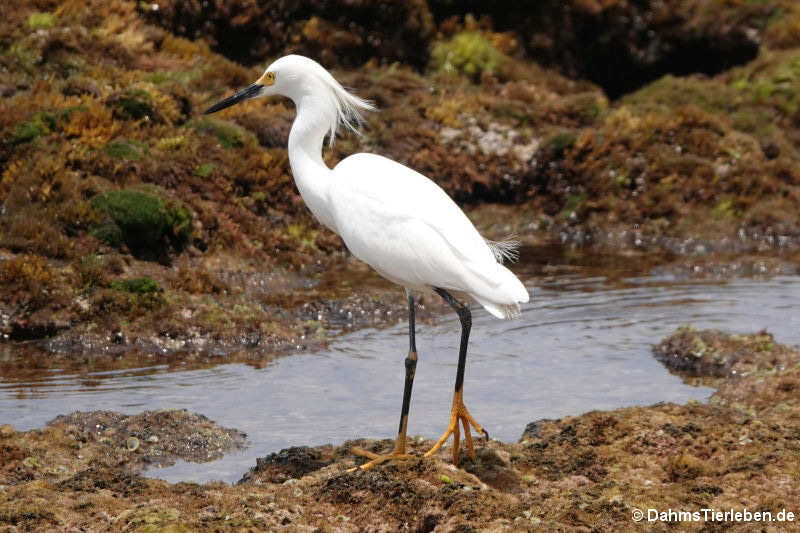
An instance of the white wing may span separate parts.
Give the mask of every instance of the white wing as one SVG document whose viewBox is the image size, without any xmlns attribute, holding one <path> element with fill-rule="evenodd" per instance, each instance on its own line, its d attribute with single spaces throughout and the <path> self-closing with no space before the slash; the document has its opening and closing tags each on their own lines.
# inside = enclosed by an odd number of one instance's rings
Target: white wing
<svg viewBox="0 0 800 533">
<path fill-rule="evenodd" d="M 357 154 L 344 159 L 334 170 L 328 195 L 337 230 L 352 253 L 388 279 L 411 289 L 437 287 L 467 292 L 498 317 L 506 317 L 518 310 L 518 303 L 528 301 L 528 291 L 510 271 L 498 263 L 492 250 L 463 212 L 439 186 L 424 176 L 394 161 L 372 154 Z"/>
</svg>

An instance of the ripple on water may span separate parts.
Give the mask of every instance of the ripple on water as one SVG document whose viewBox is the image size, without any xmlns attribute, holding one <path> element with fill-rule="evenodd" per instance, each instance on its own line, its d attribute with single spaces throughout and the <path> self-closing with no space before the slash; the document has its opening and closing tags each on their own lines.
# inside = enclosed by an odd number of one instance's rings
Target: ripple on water
<svg viewBox="0 0 800 533">
<path fill-rule="evenodd" d="M 729 282 L 675 281 L 666 276 L 614 279 L 574 275 L 536 280 L 535 299 L 524 308 L 520 321 L 502 322 L 476 311 L 464 394 L 471 412 L 497 439 L 515 441 L 529 421 L 624 406 L 706 399 L 712 390 L 689 386 L 668 372 L 651 356 L 651 346 L 683 323 L 749 333 L 767 327 L 781 343 L 800 343 L 800 277 L 783 277 L 766 280 L 737 279 Z M 0 423 L 10 422 L 20 430 L 40 426 L 56 416 L 74 410 L 110 409 L 130 413 L 162 408 L 185 408 L 247 433 L 252 446 L 208 465 L 184 463 L 150 473 L 172 481 L 221 479 L 235 482 L 259 457 L 287 446 L 335 443 L 355 437 L 390 437 L 395 434 L 403 383 L 403 360 L 406 348 L 406 325 L 401 323 L 389 328 L 361 330 L 336 339 L 327 350 L 282 358 L 260 368 L 237 364 L 175 372 L 163 365 L 134 369 L 89 373 L 52 372 L 19 381 L 0 380 Z M 457 355 L 459 327 L 455 316 L 442 316 L 432 325 L 418 325 L 419 358 L 408 432 L 436 438 L 443 429 L 448 416 Z"/>
</svg>

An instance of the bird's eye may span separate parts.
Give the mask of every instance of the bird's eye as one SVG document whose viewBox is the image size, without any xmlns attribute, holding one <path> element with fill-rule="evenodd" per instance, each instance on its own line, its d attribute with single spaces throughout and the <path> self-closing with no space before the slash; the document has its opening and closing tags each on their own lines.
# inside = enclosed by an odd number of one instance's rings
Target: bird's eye
<svg viewBox="0 0 800 533">
<path fill-rule="evenodd" d="M 274 84 L 275 80 L 275 72 L 269 71 L 264 74 L 256 83 L 266 86 L 270 86 Z"/>
</svg>

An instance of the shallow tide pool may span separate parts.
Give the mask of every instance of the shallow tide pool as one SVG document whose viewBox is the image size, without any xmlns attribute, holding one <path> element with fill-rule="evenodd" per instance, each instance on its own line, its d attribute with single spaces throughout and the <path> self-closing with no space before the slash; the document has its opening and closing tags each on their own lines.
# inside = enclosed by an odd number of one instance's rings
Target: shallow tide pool
<svg viewBox="0 0 800 533">
<path fill-rule="evenodd" d="M 473 305 L 474 320 L 465 383 L 465 402 L 474 416 L 498 440 L 516 441 L 529 421 L 634 405 L 708 399 L 712 389 L 686 385 L 652 357 L 651 346 L 683 323 L 746 333 L 768 328 L 780 343 L 800 344 L 800 277 L 777 277 L 769 279 L 736 279 L 726 282 L 677 280 L 667 276 L 609 277 L 591 269 L 577 268 L 571 273 L 551 277 L 529 274 L 526 279 L 535 296 L 516 321 L 498 321 Z M 388 328 L 362 330 L 337 337 L 327 349 L 280 358 L 261 368 L 240 364 L 220 365 L 199 370 L 169 371 L 166 365 L 112 372 L 82 373 L 53 372 L 27 381 L 0 380 L 0 423 L 10 423 L 21 430 L 42 426 L 57 415 L 79 410 L 107 409 L 135 413 L 148 409 L 181 408 L 204 414 L 222 425 L 246 431 L 251 446 L 208 464 L 181 463 L 147 473 L 171 481 L 238 480 L 255 462 L 255 458 L 291 446 L 337 443 L 357 437 L 392 438 L 396 435 L 404 376 L 403 360 L 407 350 L 407 325 L 403 322 Z M 438 439 L 448 419 L 457 358 L 459 325 L 455 314 L 440 316 L 432 324 L 418 323 L 419 358 L 411 406 L 409 433 Z"/>
</svg>

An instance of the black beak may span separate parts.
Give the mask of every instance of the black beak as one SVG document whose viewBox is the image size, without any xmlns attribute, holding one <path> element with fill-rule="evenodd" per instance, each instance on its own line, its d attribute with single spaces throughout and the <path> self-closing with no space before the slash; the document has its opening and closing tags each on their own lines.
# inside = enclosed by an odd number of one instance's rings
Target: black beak
<svg viewBox="0 0 800 533">
<path fill-rule="evenodd" d="M 225 99 L 215 104 L 206 110 L 203 114 L 211 114 L 231 106 L 245 100 L 258 96 L 264 86 L 263 85 L 254 83 L 244 89 Z"/>
</svg>

